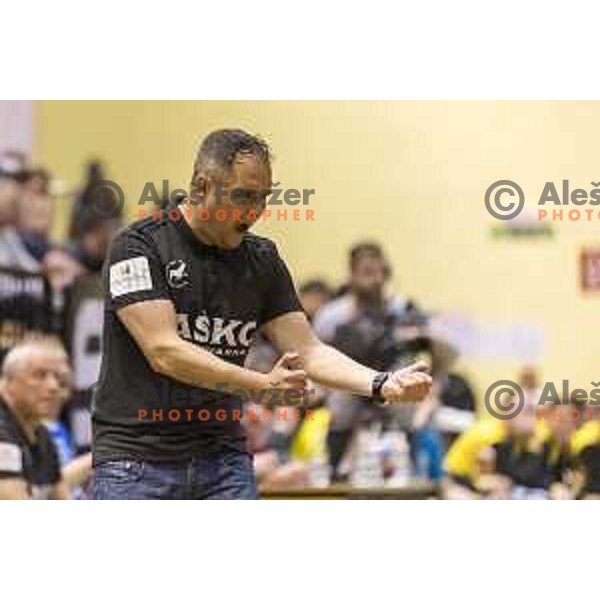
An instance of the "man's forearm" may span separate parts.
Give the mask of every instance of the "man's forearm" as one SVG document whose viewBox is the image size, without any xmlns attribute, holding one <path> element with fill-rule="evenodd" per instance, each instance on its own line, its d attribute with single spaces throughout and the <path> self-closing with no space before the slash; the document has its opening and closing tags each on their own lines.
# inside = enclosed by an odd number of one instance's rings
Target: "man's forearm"
<svg viewBox="0 0 600 600">
<path fill-rule="evenodd" d="M 377 372 L 356 362 L 334 348 L 319 341 L 303 313 L 293 312 L 281 316 L 266 324 L 264 328 L 266 334 L 279 351 L 297 354 L 300 360 L 299 368 L 303 369 L 306 375 L 316 383 L 325 387 L 343 390 L 369 398 L 373 393 L 373 384 Z M 393 372 L 386 379 L 382 379 L 378 391 L 384 403 L 394 403 L 420 401 L 430 392 L 431 382 L 426 366 L 420 363 Z"/>
<path fill-rule="evenodd" d="M 265 387 L 265 375 L 227 362 L 207 351 L 184 340 L 178 339 L 156 353 L 155 357 L 150 361 L 154 369 L 158 372 L 189 385 L 211 389 L 224 391 L 236 389 L 251 390 L 258 390 Z"/>
<path fill-rule="evenodd" d="M 304 367 L 309 377 L 321 386 L 347 391 L 365 397 L 371 396 L 372 382 L 377 372 L 358 363 L 334 348 L 324 343 L 318 343 L 310 346 L 303 354 Z"/>
</svg>

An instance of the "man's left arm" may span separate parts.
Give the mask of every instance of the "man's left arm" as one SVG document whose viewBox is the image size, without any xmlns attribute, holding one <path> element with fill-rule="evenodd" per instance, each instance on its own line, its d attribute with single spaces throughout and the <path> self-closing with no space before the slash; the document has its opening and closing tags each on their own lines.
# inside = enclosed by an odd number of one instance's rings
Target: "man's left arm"
<svg viewBox="0 0 600 600">
<path fill-rule="evenodd" d="M 292 312 L 283 315 L 266 324 L 264 328 L 265 333 L 281 353 L 290 352 L 298 353 L 303 366 L 310 378 L 320 385 L 331 388 L 339 389 L 363 396 L 370 396 L 372 381 L 377 372 L 356 362 L 334 348 L 320 341 L 312 329 L 304 313 L 300 312 Z"/>
<path fill-rule="evenodd" d="M 368 397 L 372 395 L 372 385 L 377 372 L 356 362 L 332 347 L 320 341 L 312 329 L 304 313 L 297 311 L 282 314 L 265 324 L 264 331 L 274 345 L 281 353 L 290 352 L 297 353 L 304 369 L 310 378 L 320 385 L 350 392 L 357 395 Z M 406 402 L 422 400 L 428 393 L 431 385 L 431 379 L 423 365 L 415 365 L 392 373 L 382 387 L 381 392 L 385 402 Z"/>
</svg>

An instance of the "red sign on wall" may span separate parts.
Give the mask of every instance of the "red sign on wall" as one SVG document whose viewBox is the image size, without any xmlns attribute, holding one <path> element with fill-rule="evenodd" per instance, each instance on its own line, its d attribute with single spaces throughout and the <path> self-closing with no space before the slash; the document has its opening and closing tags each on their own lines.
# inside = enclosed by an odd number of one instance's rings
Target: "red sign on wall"
<svg viewBox="0 0 600 600">
<path fill-rule="evenodd" d="M 600 291 L 600 249 L 596 250 L 582 250 L 580 257 L 580 280 L 582 290 L 586 292 L 595 291 Z"/>
</svg>

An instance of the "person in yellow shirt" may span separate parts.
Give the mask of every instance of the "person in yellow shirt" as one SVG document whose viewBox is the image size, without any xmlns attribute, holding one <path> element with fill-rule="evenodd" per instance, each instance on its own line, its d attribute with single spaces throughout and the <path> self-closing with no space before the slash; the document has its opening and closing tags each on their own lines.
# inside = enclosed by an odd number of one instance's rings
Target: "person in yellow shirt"
<svg viewBox="0 0 600 600">
<path fill-rule="evenodd" d="M 481 478 L 492 474 L 495 470 L 495 447 L 506 439 L 506 428 L 503 421 L 491 419 L 486 419 L 475 423 L 461 435 L 457 439 L 450 448 L 446 457 L 446 465 L 447 477 L 443 484 L 443 497 L 450 499 L 473 499 L 479 497 L 483 492 L 481 486 Z"/>
<path fill-rule="evenodd" d="M 447 477 L 442 489 L 444 497 L 450 499 L 485 498 L 500 499 L 511 498 L 545 498 L 549 496 L 551 486 L 559 479 L 560 449 L 547 422 L 537 418 L 536 405 L 528 401 L 519 415 L 509 420 L 487 419 L 477 422 L 459 437 L 451 447 L 446 458 Z"/>
</svg>

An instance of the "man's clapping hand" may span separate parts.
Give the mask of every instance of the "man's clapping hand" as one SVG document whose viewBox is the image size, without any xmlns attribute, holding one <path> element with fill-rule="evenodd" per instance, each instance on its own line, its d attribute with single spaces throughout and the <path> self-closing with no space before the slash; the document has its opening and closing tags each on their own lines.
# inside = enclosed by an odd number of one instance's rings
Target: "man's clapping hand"
<svg viewBox="0 0 600 600">
<path fill-rule="evenodd" d="M 381 392 L 386 404 L 397 404 L 414 402 L 418 402 L 424 400 L 431 390 L 432 380 L 429 367 L 423 363 L 417 363 L 406 368 L 400 369 L 392 373 L 383 386 Z"/>
</svg>

